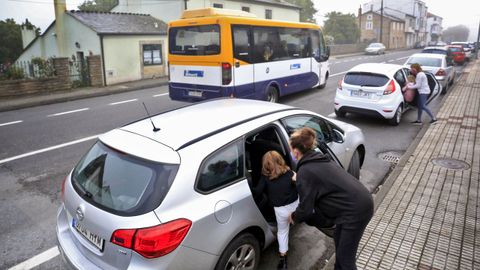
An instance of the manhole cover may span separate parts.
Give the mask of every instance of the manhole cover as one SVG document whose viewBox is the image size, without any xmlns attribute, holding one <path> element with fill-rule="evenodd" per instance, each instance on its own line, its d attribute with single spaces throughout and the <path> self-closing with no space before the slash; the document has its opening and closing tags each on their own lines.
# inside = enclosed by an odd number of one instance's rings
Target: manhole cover
<svg viewBox="0 0 480 270">
<path fill-rule="evenodd" d="M 464 161 L 456 159 L 450 158 L 435 158 L 430 161 L 435 165 L 440 166 L 448 169 L 459 170 L 466 170 L 470 168 L 470 165 Z"/>
<path fill-rule="evenodd" d="M 386 152 L 378 154 L 378 157 L 382 160 L 390 163 L 397 164 L 398 164 L 399 161 L 403 154 L 399 152 L 393 151 L 390 151 Z"/>
</svg>

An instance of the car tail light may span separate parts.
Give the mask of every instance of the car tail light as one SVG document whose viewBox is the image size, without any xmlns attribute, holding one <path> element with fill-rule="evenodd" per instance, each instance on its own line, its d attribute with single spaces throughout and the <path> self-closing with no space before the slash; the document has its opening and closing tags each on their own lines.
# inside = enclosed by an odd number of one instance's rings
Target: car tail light
<svg viewBox="0 0 480 270">
<path fill-rule="evenodd" d="M 394 93 L 396 91 L 396 87 L 395 83 L 392 78 L 388 84 L 386 89 L 385 90 L 383 94 L 386 95 L 388 95 Z"/>
<path fill-rule="evenodd" d="M 343 88 L 343 79 L 345 78 L 342 78 L 342 79 L 338 81 L 338 87 L 337 85 L 338 90 L 342 90 Z"/>
<path fill-rule="evenodd" d="M 446 74 L 445 70 L 441 69 L 440 69 L 436 72 L 435 76 L 446 76 Z"/>
<path fill-rule="evenodd" d="M 149 258 L 155 258 L 163 256 L 171 252 L 177 248 L 183 240 L 190 228 L 192 223 L 190 220 L 184 219 L 179 219 L 167 223 L 152 227 L 139 229 L 126 229 L 116 230 L 112 235 L 111 242 L 126 248 L 132 249 L 144 257 Z"/>
<path fill-rule="evenodd" d="M 231 83 L 232 79 L 232 67 L 230 63 L 225 62 L 221 64 L 222 72 L 222 85 L 228 85 Z"/>
<path fill-rule="evenodd" d="M 64 203 L 65 201 L 65 187 L 66 181 L 68 177 L 69 176 L 65 177 L 62 183 L 61 188 L 61 199 Z"/>
</svg>

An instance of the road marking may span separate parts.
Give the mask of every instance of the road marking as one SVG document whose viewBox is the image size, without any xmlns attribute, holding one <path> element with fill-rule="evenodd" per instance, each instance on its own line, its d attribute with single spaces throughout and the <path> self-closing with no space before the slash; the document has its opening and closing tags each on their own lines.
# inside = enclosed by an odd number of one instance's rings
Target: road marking
<svg viewBox="0 0 480 270">
<path fill-rule="evenodd" d="M 0 124 L 0 126 L 4 126 L 11 125 L 23 122 L 24 121 L 20 120 L 18 121 L 14 121 Z"/>
<path fill-rule="evenodd" d="M 117 105 L 131 102 L 138 101 L 138 99 L 132 99 L 128 100 L 122 101 L 111 103 L 109 103 L 110 106 L 115 105 Z"/>
<path fill-rule="evenodd" d="M 397 60 L 394 59 L 390 59 L 392 60 L 388 60 L 388 62 L 393 62 Z"/>
<path fill-rule="evenodd" d="M 161 94 L 153 95 L 153 97 L 158 97 L 167 95 L 170 93 L 165 93 Z"/>
<path fill-rule="evenodd" d="M 31 269 L 41 264 L 50 260 L 59 255 L 59 251 L 57 246 L 55 246 L 51 248 L 27 260 L 13 267 L 9 268 L 9 270 L 26 270 Z"/>
<path fill-rule="evenodd" d="M 332 77 L 347 73 L 348 71 L 349 70 L 342 72 L 341 72 L 334 74 L 333 74 L 328 77 Z"/>
<path fill-rule="evenodd" d="M 49 117 L 58 116 L 68 114 L 75 113 L 77 112 L 89 110 L 89 108 L 84 108 L 80 109 L 69 111 L 53 114 L 46 116 Z"/>
<path fill-rule="evenodd" d="M 411 57 L 409 56 L 405 56 L 407 57 L 403 57 L 395 59 L 396 61 L 405 59 Z"/>
<path fill-rule="evenodd" d="M 68 146 L 76 144 L 90 140 L 97 138 L 99 135 L 95 135 L 93 136 L 87 137 L 73 141 L 53 146 L 37 150 L 12 157 L 0 160 L 0 165 L 4 163 L 5 163 L 19 159 L 30 156 L 50 151 Z"/>
</svg>

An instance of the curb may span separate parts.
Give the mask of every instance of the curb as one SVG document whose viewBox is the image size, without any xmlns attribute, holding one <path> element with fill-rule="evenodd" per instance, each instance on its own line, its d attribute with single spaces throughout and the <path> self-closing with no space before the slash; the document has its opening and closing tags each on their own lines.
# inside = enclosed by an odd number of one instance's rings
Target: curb
<svg viewBox="0 0 480 270">
<path fill-rule="evenodd" d="M 9 101 L 4 101 L 4 103 L 8 103 L 11 102 L 11 104 L 4 104 L 6 105 L 0 104 L 0 112 L 16 110 L 30 107 L 46 105 L 63 102 L 65 102 L 94 97 L 105 96 L 114 94 L 146 89 L 150 88 L 163 86 L 168 84 L 169 81 L 159 82 L 148 84 L 135 86 L 121 85 L 111 86 L 111 88 L 105 87 L 101 88 L 97 88 L 99 91 L 95 91 L 96 88 L 87 87 L 77 91 L 52 94 L 48 95 L 25 97 L 23 98 L 13 99 Z M 91 92 L 79 92 L 81 91 L 85 91 L 91 90 Z M 53 95 L 59 95 L 57 97 Z"/>
<path fill-rule="evenodd" d="M 378 191 L 372 194 L 374 201 L 374 208 L 375 212 L 383 201 L 388 192 L 397 178 L 416 149 L 418 145 L 427 131 L 430 125 L 423 125 L 422 129 L 418 133 L 415 137 L 403 156 L 400 159 L 398 163 L 382 184 L 377 187 Z M 335 261 L 335 253 L 334 252 L 327 263 L 321 270 L 333 270 Z M 439 105 L 440 109 L 442 108 L 447 99 L 451 93 L 449 90 L 443 97 Z M 464 75 L 463 71 L 461 75 L 458 79 L 457 77 L 457 83 Z M 470 62 L 475 64 L 476 62 Z M 467 65 L 465 68 L 469 67 Z"/>
</svg>

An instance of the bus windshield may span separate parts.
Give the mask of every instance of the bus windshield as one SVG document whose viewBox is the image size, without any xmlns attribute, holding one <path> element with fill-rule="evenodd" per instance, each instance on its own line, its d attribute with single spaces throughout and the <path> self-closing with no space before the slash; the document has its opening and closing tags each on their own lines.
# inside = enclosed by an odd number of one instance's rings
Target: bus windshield
<svg viewBox="0 0 480 270">
<path fill-rule="evenodd" d="M 179 55 L 215 55 L 220 53 L 220 29 L 219 25 L 202 25 L 200 26 L 192 26 L 171 28 L 169 32 L 170 39 L 170 54 Z"/>
</svg>

